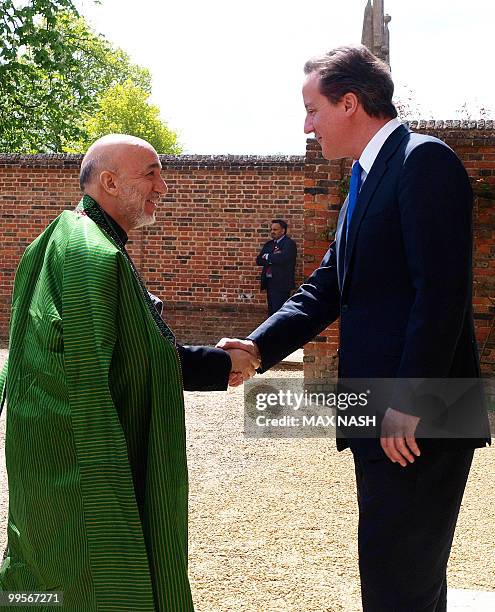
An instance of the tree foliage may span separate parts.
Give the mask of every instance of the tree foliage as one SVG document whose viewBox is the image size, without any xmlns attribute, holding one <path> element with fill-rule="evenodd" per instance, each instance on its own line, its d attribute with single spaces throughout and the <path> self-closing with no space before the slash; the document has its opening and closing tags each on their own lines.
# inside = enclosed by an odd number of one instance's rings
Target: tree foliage
<svg viewBox="0 0 495 612">
<path fill-rule="evenodd" d="M 87 135 L 87 142 L 80 142 L 79 151 L 85 150 L 89 144 L 98 138 L 110 133 L 125 133 L 145 139 L 160 153 L 179 154 L 182 150 L 177 140 L 177 136 L 160 118 L 160 111 L 158 106 L 148 103 L 149 93 L 142 88 L 135 85 L 129 80 L 122 84 L 116 84 L 105 92 L 101 97 L 99 103 L 99 110 L 93 115 L 89 116 L 85 125 L 85 131 Z"/>
<path fill-rule="evenodd" d="M 84 118 L 97 110 L 99 97 L 107 90 L 117 84 L 129 81 L 147 92 L 151 92 L 151 78 L 148 70 L 132 64 L 124 51 L 115 48 L 102 36 L 95 33 L 78 13 L 71 0 L 30 0 L 20 5 L 12 0 L 2 0 L 0 7 L 0 151 L 33 153 L 40 152 L 60 152 L 69 150 L 84 137 Z"/>
<path fill-rule="evenodd" d="M 3 84 L 3 77 L 13 69 L 19 69 L 29 71 L 29 67 L 18 61 L 29 49 L 32 64 L 47 69 L 53 68 L 55 63 L 64 56 L 64 50 L 61 38 L 55 27 L 58 12 L 67 10 L 77 17 L 78 13 L 72 0 L 27 0 L 23 2 L 11 0 L 2 0 L 0 8 L 0 74 Z"/>
</svg>

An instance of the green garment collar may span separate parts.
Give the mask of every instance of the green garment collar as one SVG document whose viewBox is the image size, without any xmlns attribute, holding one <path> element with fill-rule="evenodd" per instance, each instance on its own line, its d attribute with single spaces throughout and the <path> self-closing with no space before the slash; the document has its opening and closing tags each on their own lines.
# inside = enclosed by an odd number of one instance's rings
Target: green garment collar
<svg viewBox="0 0 495 612">
<path fill-rule="evenodd" d="M 112 221 L 109 217 L 96 201 L 88 195 L 84 195 L 76 208 L 76 213 L 88 216 L 91 220 L 95 222 L 98 226 L 110 239 L 120 251 L 130 266 L 139 285 L 143 297 L 154 320 L 161 334 L 176 346 L 176 340 L 175 335 L 158 313 L 141 278 L 118 233 Z"/>
</svg>

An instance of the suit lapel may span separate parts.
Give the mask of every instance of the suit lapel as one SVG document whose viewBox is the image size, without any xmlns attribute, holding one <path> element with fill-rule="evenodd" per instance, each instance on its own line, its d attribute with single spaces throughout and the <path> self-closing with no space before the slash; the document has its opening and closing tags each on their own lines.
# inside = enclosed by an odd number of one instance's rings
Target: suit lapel
<svg viewBox="0 0 495 612">
<path fill-rule="evenodd" d="M 352 255 L 352 251 L 354 247 L 361 222 L 364 216 L 373 195 L 384 174 L 387 169 L 387 165 L 384 161 L 377 158 L 374 163 L 368 176 L 367 177 L 359 194 L 356 205 L 349 228 L 347 239 L 345 258 L 344 279 Z"/>
<path fill-rule="evenodd" d="M 337 264 L 337 271 L 339 287 L 340 291 L 342 291 L 342 287 L 344 274 L 345 264 L 344 259 L 346 247 L 345 240 L 345 235 L 346 225 L 345 221 L 346 217 L 348 202 L 348 196 L 347 196 L 339 213 L 335 237 L 336 244 Z"/>
<path fill-rule="evenodd" d="M 356 242 L 362 220 L 371 201 L 373 195 L 387 170 L 390 157 L 395 153 L 400 143 L 409 132 L 407 128 L 402 125 L 395 130 L 386 140 L 373 164 L 360 192 L 358 198 L 349 229 L 347 243 L 345 247 L 344 263 L 341 292 L 345 281 L 348 269 Z"/>
</svg>

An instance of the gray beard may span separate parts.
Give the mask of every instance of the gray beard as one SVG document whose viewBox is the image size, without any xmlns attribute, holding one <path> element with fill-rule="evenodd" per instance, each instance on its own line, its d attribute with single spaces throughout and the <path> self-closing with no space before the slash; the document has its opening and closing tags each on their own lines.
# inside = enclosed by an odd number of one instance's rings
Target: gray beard
<svg viewBox="0 0 495 612">
<path fill-rule="evenodd" d="M 126 187 L 124 194 L 125 199 L 122 202 L 122 209 L 130 228 L 135 229 L 155 223 L 155 213 L 148 214 L 142 209 L 136 208 L 136 200 L 140 199 L 140 194 L 133 187 Z"/>
</svg>

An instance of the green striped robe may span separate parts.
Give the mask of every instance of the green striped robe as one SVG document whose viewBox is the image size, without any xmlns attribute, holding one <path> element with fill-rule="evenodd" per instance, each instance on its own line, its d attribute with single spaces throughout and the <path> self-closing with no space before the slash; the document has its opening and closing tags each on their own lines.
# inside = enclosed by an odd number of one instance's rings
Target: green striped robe
<svg viewBox="0 0 495 612">
<path fill-rule="evenodd" d="M 65 611 L 161 611 L 186 612 L 194 609 L 187 575 L 187 475 L 183 397 L 180 364 L 174 344 L 160 333 L 131 266 L 117 246 L 89 217 L 65 210 L 27 249 L 18 268 L 14 287 L 7 383 L 7 417 L 6 456 L 9 484 L 8 553 L 0 572 L 0 589 L 11 591 L 63 591 Z"/>
</svg>

